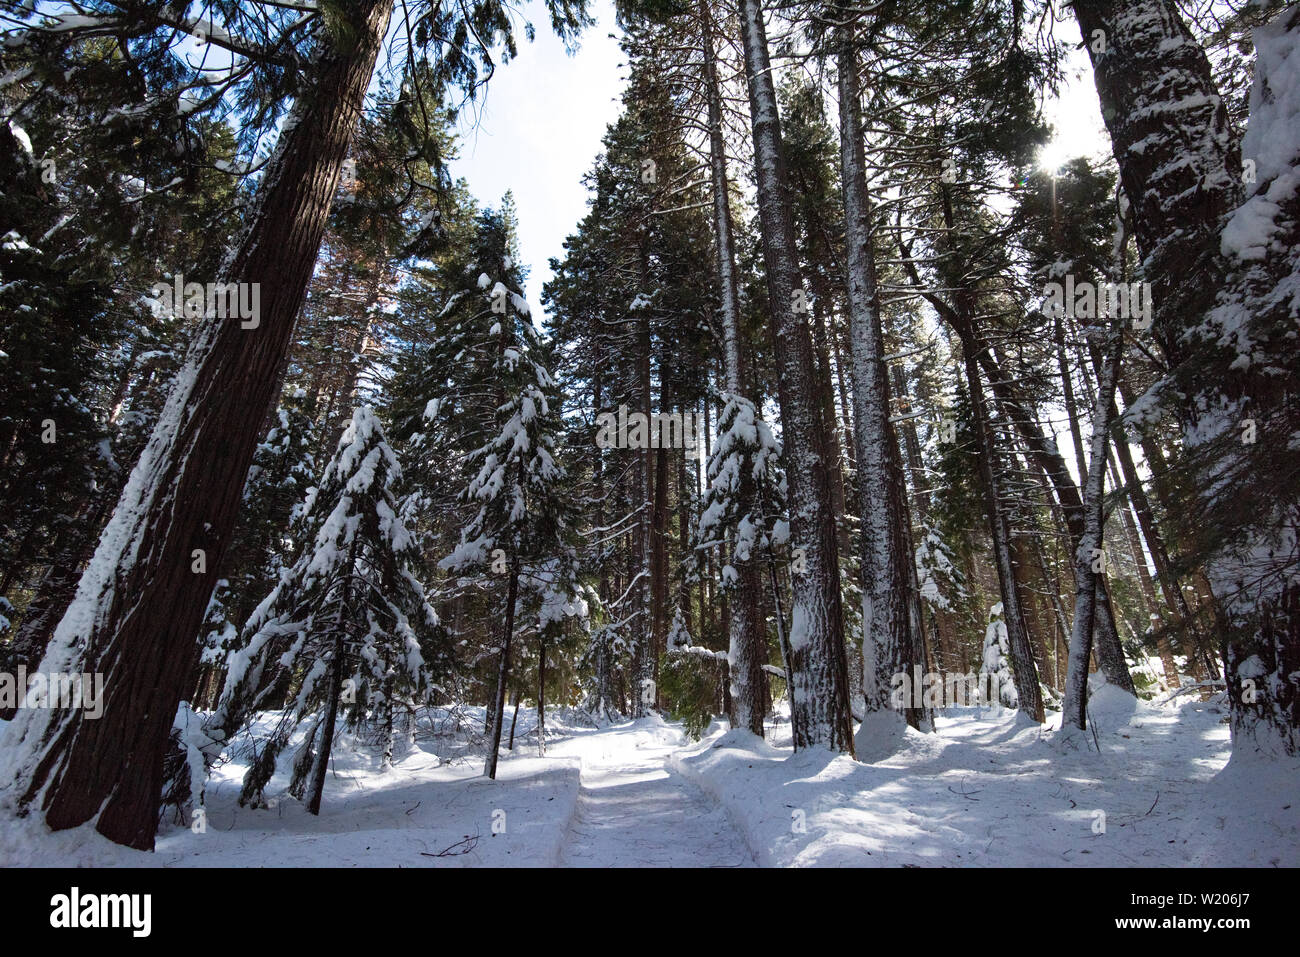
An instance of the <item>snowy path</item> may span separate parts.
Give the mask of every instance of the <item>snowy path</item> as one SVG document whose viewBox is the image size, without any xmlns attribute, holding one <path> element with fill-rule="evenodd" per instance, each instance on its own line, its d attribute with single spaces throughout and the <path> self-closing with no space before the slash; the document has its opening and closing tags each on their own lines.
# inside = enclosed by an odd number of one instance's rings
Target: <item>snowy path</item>
<svg viewBox="0 0 1300 957">
<path fill-rule="evenodd" d="M 520 867 L 986 866 L 1296 866 L 1300 861 L 1300 762 L 1246 762 L 1228 768 L 1229 734 L 1221 704 L 1191 700 L 1161 706 L 1103 690 L 1088 705 L 1103 750 L 1062 750 L 1045 730 L 998 709 L 954 709 L 940 718 L 938 734 L 909 733 L 896 752 L 871 764 L 813 749 L 792 755 L 788 722 L 771 724 L 765 741 L 716 722 L 694 743 L 679 725 L 654 716 L 598 728 L 561 710 L 547 717 L 551 738 L 545 758 L 536 756 L 536 733 L 522 719 L 514 751 L 504 753 L 495 782 L 482 776 L 482 708 L 428 714 L 422 738 L 385 771 L 376 747 L 345 737 L 336 748 L 319 818 L 286 793 L 292 747 L 272 783 L 269 808 L 241 808 L 236 802 L 251 749 L 236 741 L 236 758 L 219 767 L 208 784 L 204 829 L 164 824 L 153 855 L 111 844 L 89 825 L 51 834 L 37 818 L 0 818 L 0 866 Z M 259 718 L 258 734 L 268 734 L 279 718 L 271 713 Z"/>
<path fill-rule="evenodd" d="M 667 758 L 686 743 L 685 735 L 671 725 L 650 726 L 640 723 L 591 735 L 581 735 L 556 743 L 549 751 L 554 756 L 578 756 L 582 759 L 581 787 L 576 814 L 560 854 L 561 867 L 754 867 L 754 862 L 740 834 L 732 827 L 724 810 L 667 765 Z"/>
</svg>

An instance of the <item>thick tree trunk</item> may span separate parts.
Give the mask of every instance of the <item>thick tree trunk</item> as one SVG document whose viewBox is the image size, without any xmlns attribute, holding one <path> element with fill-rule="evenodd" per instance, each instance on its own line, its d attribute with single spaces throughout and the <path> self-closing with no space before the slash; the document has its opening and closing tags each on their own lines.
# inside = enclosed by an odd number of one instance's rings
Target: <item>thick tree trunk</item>
<svg viewBox="0 0 1300 957">
<path fill-rule="evenodd" d="M 1181 18 L 1175 0 L 1071 0 L 1091 60 L 1103 116 L 1111 138 L 1123 190 L 1132 204 L 1133 224 L 1144 276 L 1153 285 L 1153 334 L 1172 366 L 1186 358 L 1190 344 L 1182 335 L 1207 310 L 1222 279 L 1222 267 L 1216 262 L 1221 220 L 1240 198 L 1241 153 L 1229 125 L 1227 110 L 1213 80 L 1209 60 Z"/>
<path fill-rule="evenodd" d="M 277 369 L 292 340 L 293 329 L 316 258 L 339 173 L 388 22 L 393 0 L 362 0 L 347 9 L 346 39 L 327 44 L 305 77 L 304 94 L 291 113 L 244 234 L 220 272 L 221 281 L 260 284 L 260 313 L 257 328 L 243 328 L 241 322 L 211 318 L 201 327 L 158 422 L 42 665 L 48 671 L 100 672 L 106 676 L 101 719 L 84 722 L 79 714 L 29 710 L 14 766 L 22 801 L 43 808 L 47 825 L 58 831 L 97 818 L 97 829 L 112 840 L 141 849 L 152 849 L 162 783 L 162 765 L 177 705 L 192 676 L 197 653 L 197 635 L 230 537 L 258 436 L 249 423 L 260 423 L 270 403 Z M 193 551 L 204 550 L 207 573 L 192 572 Z"/>
<path fill-rule="evenodd" d="M 777 374 L 788 491 L 792 547 L 799 550 L 801 573 L 795 576 L 790 644 L 794 677 L 792 722 L 795 749 L 822 747 L 853 753 L 835 523 L 830 507 L 827 442 L 816 393 L 810 332 L 795 293 L 802 293 L 797 266 L 793 225 L 788 195 L 779 116 L 760 0 L 741 0 L 740 13 L 754 147 L 760 224 L 770 310 L 773 351 L 777 358 Z"/>
<path fill-rule="evenodd" d="M 905 482 L 897 437 L 890 419 L 890 394 L 872 238 L 871 201 L 867 191 L 855 31 L 848 23 L 837 28 L 837 57 L 841 174 L 846 236 L 846 278 L 854 417 L 854 438 L 861 533 L 861 568 L 863 595 L 863 692 L 867 714 L 889 712 L 894 675 L 911 673 L 913 665 L 924 665 L 918 618 L 911 605 L 915 596 Z M 909 722 L 916 725 L 922 708 L 907 709 Z"/>
<path fill-rule="evenodd" d="M 1108 31 L 1107 54 L 1093 53 L 1097 87 L 1124 188 L 1133 202 L 1135 232 L 1154 294 L 1155 333 L 1181 387 L 1185 448 L 1195 468 L 1202 520 L 1216 529 L 1206 567 L 1220 619 L 1235 749 L 1300 753 L 1300 687 L 1291 676 L 1300 668 L 1300 593 L 1294 578 L 1300 508 L 1291 482 L 1274 478 L 1277 472 L 1294 474 L 1294 460 L 1269 461 L 1292 452 L 1288 437 L 1296 432 L 1294 315 L 1282 290 L 1296 270 L 1296 192 L 1289 187 L 1300 160 L 1289 151 L 1286 127 L 1296 119 L 1277 103 L 1292 83 L 1300 13 L 1290 6 L 1256 36 L 1257 63 L 1250 126 L 1239 150 L 1205 55 L 1181 19 L 1173 0 L 1076 1 L 1072 5 L 1086 37 L 1093 30 Z M 1228 217 L 1242 197 L 1242 154 L 1258 165 L 1242 210 Z M 1253 443 L 1243 442 L 1239 432 L 1248 418 L 1258 430 Z M 1241 517 L 1236 502 L 1254 499 L 1257 514 Z"/>
<path fill-rule="evenodd" d="M 1297 278 L 1300 271 L 1300 150 L 1295 141 L 1297 80 L 1300 70 L 1300 6 L 1291 3 L 1271 22 L 1255 31 L 1256 68 L 1242 153 L 1258 161 L 1257 180 L 1246 188 L 1248 197 L 1223 228 L 1223 249 L 1228 278 L 1206 320 L 1205 344 L 1212 376 L 1195 378 L 1200 385 L 1184 415 L 1184 441 L 1198 467 L 1196 488 L 1204 517 L 1217 532 L 1210 545 L 1204 572 L 1220 614 L 1225 682 L 1230 703 L 1234 754 L 1294 758 L 1300 754 L 1300 484 L 1300 447 L 1300 352 L 1296 347 Z M 1254 429 L 1253 442 L 1242 437 L 1246 422 Z"/>
</svg>

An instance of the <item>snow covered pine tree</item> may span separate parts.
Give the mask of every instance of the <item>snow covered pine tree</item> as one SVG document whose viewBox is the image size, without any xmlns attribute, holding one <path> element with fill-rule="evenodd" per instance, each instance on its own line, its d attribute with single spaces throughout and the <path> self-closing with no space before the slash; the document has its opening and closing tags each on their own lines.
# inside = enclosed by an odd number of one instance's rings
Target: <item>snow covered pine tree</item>
<svg viewBox="0 0 1300 957">
<path fill-rule="evenodd" d="M 226 687 L 202 737 L 185 743 L 212 758 L 235 731 L 278 694 L 295 692 L 278 725 L 246 775 L 239 803 L 260 805 L 278 757 L 297 727 L 310 715 L 316 715 L 295 761 L 290 790 L 317 814 L 341 704 L 347 706 L 346 719 L 350 725 L 377 720 L 385 737 L 392 737 L 392 710 L 402 699 L 409 703 L 427 684 L 428 675 L 420 640 L 436 630 L 438 619 L 412 569 L 418 560 L 417 542 L 400 517 L 394 487 L 402 471 L 371 408 L 357 408 L 318 484 L 307 496 L 301 520 L 309 544 L 245 624 L 243 646 L 229 656 Z M 385 753 L 391 756 L 392 740 L 385 740 Z"/>
<path fill-rule="evenodd" d="M 547 563 L 572 559 L 565 545 L 564 497 L 560 487 L 565 472 L 555 460 L 556 438 L 560 428 L 559 388 L 547 365 L 545 352 L 523 296 L 517 290 L 521 278 L 505 248 L 507 244 L 489 216 L 481 219 L 480 248 L 493 251 L 496 261 L 485 261 L 475 282 L 481 307 L 457 325 L 456 355 L 473 355 L 479 363 L 479 382 L 492 397 L 485 427 L 486 441 L 466 457 L 463 467 L 468 480 L 461 497 L 476 508 L 454 551 L 439 563 L 450 572 L 480 568 L 490 575 L 504 575 L 504 609 L 496 692 L 489 706 L 489 742 L 484 774 L 495 779 L 509 677 L 511 650 L 519 608 L 521 576 L 544 571 L 545 577 L 537 582 L 539 595 L 548 592 L 544 585 L 572 580 L 572 576 Z M 516 290 L 491 277 L 489 270 L 509 280 Z M 439 415 L 439 403 L 431 400 L 427 415 Z"/>
</svg>

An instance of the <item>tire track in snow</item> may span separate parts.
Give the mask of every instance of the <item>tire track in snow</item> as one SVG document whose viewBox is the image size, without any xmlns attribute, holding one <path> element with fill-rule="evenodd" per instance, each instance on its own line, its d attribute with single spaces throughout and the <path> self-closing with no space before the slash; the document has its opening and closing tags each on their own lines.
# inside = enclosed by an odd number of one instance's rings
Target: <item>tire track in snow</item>
<svg viewBox="0 0 1300 957">
<path fill-rule="evenodd" d="M 558 860 L 562 867 L 752 867 L 756 865 L 741 835 L 733 827 L 723 809 L 668 765 L 667 758 L 685 742 L 681 732 L 669 726 L 639 722 L 557 743 L 552 753 L 576 754 L 582 758 L 581 785 L 577 809 Z"/>
</svg>

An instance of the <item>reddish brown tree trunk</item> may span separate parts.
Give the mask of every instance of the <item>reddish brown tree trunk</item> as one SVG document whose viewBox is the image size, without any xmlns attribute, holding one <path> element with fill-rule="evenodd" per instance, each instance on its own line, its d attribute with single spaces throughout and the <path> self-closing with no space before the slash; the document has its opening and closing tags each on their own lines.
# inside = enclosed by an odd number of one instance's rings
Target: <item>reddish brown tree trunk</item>
<svg viewBox="0 0 1300 957">
<path fill-rule="evenodd" d="M 314 63 L 240 243 L 220 274 L 221 281 L 260 284 L 260 312 L 255 329 L 233 320 L 209 319 L 200 330 L 163 413 L 47 657 L 47 668 L 104 673 L 103 714 L 97 721 L 82 721 L 80 715 L 51 712 L 27 725 L 23 744 L 35 759 L 20 784 L 25 802 L 38 802 L 53 830 L 75 827 L 98 816 L 97 829 L 110 839 L 140 849 L 152 849 L 158 815 L 163 759 L 177 705 L 191 678 L 197 655 L 197 636 L 237 514 L 260 423 L 271 402 L 279 364 L 289 345 L 322 237 L 339 173 L 391 13 L 392 0 L 362 0 L 348 7 L 347 40 L 326 48 Z M 195 549 L 205 551 L 206 573 L 191 571 Z"/>
</svg>

